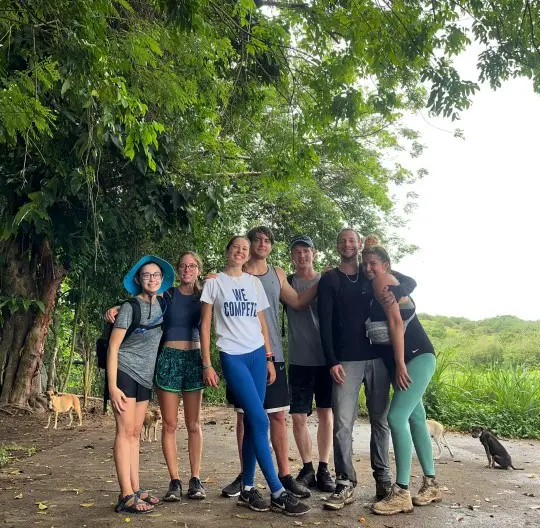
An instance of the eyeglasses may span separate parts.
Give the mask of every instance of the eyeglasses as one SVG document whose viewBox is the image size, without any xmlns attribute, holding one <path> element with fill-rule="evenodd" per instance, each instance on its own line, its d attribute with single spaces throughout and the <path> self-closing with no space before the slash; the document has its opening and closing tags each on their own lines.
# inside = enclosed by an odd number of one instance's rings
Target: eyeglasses
<svg viewBox="0 0 540 528">
<path fill-rule="evenodd" d="M 180 264 L 179 267 L 180 270 L 188 269 L 188 270 L 192 271 L 199 268 L 200 267 L 196 264 Z"/>
<path fill-rule="evenodd" d="M 142 273 L 140 276 L 142 280 L 148 281 L 152 278 L 156 280 L 161 280 L 163 275 L 162 274 L 161 272 L 156 272 L 152 274 L 150 273 Z"/>
</svg>

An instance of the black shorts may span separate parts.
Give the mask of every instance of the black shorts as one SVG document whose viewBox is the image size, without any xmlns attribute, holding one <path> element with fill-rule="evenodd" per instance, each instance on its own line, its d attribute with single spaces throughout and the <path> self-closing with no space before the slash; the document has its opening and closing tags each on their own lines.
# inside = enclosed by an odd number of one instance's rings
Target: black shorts
<svg viewBox="0 0 540 528">
<path fill-rule="evenodd" d="M 264 403 L 264 407 L 267 413 L 273 413 L 285 410 L 289 410 L 289 390 L 287 380 L 286 370 L 284 362 L 275 362 L 276 378 L 275 382 L 273 384 L 266 387 L 266 393 Z M 237 407 L 232 393 L 228 386 L 226 389 L 226 397 L 228 404 L 234 407 L 237 412 L 243 412 L 241 408 Z"/>
<path fill-rule="evenodd" d="M 129 398 L 135 398 L 136 402 L 149 401 L 152 397 L 152 390 L 145 387 L 136 381 L 126 373 L 120 370 L 117 370 L 117 387 Z"/>
<path fill-rule="evenodd" d="M 306 414 L 309 416 L 312 412 L 314 395 L 317 408 L 332 408 L 332 388 L 333 382 L 331 377 L 329 368 L 326 366 L 309 366 L 289 365 L 290 407 L 290 414 Z"/>
</svg>

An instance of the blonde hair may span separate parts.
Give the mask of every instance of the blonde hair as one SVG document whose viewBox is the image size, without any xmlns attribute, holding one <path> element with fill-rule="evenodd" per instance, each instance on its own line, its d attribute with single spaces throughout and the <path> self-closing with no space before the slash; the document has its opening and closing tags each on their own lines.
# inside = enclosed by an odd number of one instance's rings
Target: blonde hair
<svg viewBox="0 0 540 528">
<path fill-rule="evenodd" d="M 365 237 L 364 242 L 364 247 L 379 246 L 380 246 L 380 241 L 377 235 L 370 233 Z M 367 242 L 370 241 L 369 243 Z"/>
<path fill-rule="evenodd" d="M 203 263 L 201 258 L 196 252 L 192 251 L 184 251 L 179 257 L 177 264 L 177 270 L 180 270 L 180 266 L 184 257 L 189 255 L 195 260 L 199 268 L 199 273 L 197 276 L 193 285 L 195 295 L 200 295 L 202 291 L 202 287 L 200 282 L 198 276 L 202 274 L 203 268 Z"/>
</svg>

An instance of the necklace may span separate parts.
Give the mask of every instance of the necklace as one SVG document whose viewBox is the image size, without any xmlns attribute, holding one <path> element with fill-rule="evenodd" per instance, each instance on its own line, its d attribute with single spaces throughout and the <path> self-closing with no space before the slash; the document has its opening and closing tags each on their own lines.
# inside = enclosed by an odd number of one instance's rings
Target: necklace
<svg viewBox="0 0 540 528">
<path fill-rule="evenodd" d="M 344 274 L 349 281 L 350 283 L 354 284 L 358 281 L 359 277 L 359 271 L 357 271 L 356 278 L 355 280 L 351 280 L 347 274 Z"/>
</svg>

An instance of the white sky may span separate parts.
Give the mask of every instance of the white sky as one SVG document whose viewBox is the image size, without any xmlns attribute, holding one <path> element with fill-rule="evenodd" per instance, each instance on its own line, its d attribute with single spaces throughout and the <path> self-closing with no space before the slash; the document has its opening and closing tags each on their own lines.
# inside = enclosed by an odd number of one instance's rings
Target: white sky
<svg viewBox="0 0 540 528">
<path fill-rule="evenodd" d="M 407 118 L 406 123 L 422 133 L 422 143 L 428 147 L 418 160 L 399 159 L 408 168 L 425 167 L 430 173 L 425 179 L 399 191 L 415 190 L 420 196 L 418 209 L 413 213 L 409 226 L 400 232 L 408 242 L 417 244 L 421 248 L 415 255 L 406 257 L 396 266 L 398 270 L 414 277 L 419 284 L 414 296 L 419 311 L 435 314 L 460 316 L 475 319 L 508 314 L 531 320 L 540 320 L 540 286 L 536 277 L 540 254 L 538 230 L 540 205 L 540 96 L 533 92 L 531 80 L 526 79 L 509 80 L 495 93 L 486 84 L 477 94 L 470 109 L 461 114 L 461 120 L 456 122 L 428 117 L 427 112 L 423 114 L 429 124 L 420 116 Z M 476 59 L 475 52 L 460 58 L 460 71 L 469 73 L 470 80 Z M 448 130 L 464 129 L 465 140 L 454 138 L 451 133 L 440 131 L 432 125 Z"/>
</svg>

